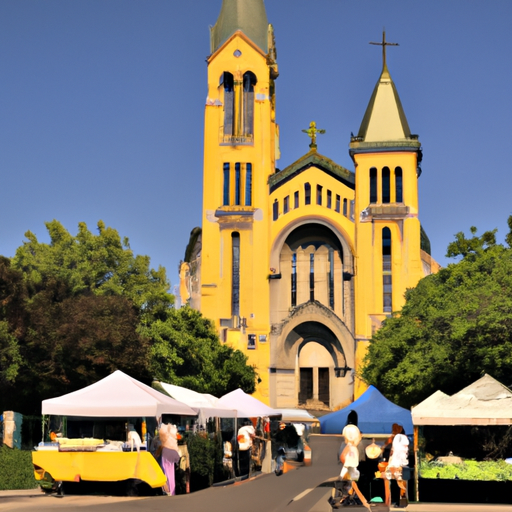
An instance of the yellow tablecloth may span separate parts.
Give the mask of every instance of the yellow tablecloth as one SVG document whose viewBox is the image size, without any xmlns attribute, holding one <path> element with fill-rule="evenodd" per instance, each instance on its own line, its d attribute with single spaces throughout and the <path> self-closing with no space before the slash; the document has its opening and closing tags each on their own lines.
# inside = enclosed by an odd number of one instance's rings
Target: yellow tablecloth
<svg viewBox="0 0 512 512">
<path fill-rule="evenodd" d="M 166 482 L 166 477 L 154 457 L 148 451 L 134 452 L 69 452 L 47 451 L 33 451 L 32 456 L 36 480 L 41 480 L 44 474 L 39 468 L 50 474 L 55 481 L 78 481 L 82 480 L 93 481 L 119 481 L 129 479 L 139 479 L 145 482 L 153 488 L 162 487 Z"/>
</svg>

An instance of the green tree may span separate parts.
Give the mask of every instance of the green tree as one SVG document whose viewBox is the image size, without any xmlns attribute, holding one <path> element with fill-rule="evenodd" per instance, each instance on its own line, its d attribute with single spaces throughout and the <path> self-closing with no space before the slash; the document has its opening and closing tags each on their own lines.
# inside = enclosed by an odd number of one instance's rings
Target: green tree
<svg viewBox="0 0 512 512">
<path fill-rule="evenodd" d="M 24 302 L 26 298 L 26 288 L 21 273 L 11 268 L 10 259 L 0 256 L 0 389 L 2 385 L 10 385 L 16 381 L 20 367 L 23 363 L 17 336 L 22 332 L 24 315 Z"/>
<path fill-rule="evenodd" d="M 190 308 L 175 310 L 164 268 L 154 270 L 149 267 L 149 257 L 133 255 L 126 238 L 122 241 L 117 231 L 98 222 L 98 234 L 92 234 L 82 222 L 76 237 L 69 234 L 57 220 L 46 224 L 50 237 L 50 244 L 42 243 L 30 232 L 12 260 L 0 256 L 0 410 L 14 409 L 26 414 L 39 413 L 42 399 L 58 396 L 89 385 L 119 369 L 140 380 L 148 382 L 153 377 L 201 391 L 219 395 L 240 387 L 248 392 L 254 391 L 256 373 L 242 353 L 220 343 L 212 323 Z"/>
<path fill-rule="evenodd" d="M 248 393 L 254 392 L 256 375 L 254 367 L 247 365 L 247 357 L 241 352 L 221 343 L 211 321 L 205 318 L 197 311 L 187 306 L 171 312 L 166 320 L 158 320 L 147 326 L 142 326 L 139 332 L 142 336 L 151 340 L 150 357 L 150 372 L 158 380 L 189 388 L 196 391 L 220 396 L 239 387 Z"/>
<path fill-rule="evenodd" d="M 405 407 L 415 405 L 438 389 L 451 395 L 487 373 L 507 385 L 511 385 L 512 365 L 512 249 L 496 243 L 494 231 L 476 237 L 476 228 L 471 228 L 472 238 L 467 238 L 460 232 L 446 250 L 449 257 L 461 257 L 460 261 L 449 265 L 438 272 L 421 280 L 415 288 L 407 291 L 405 304 L 401 311 L 388 318 L 371 339 L 361 374 L 365 381 L 375 386 L 390 399 Z M 512 220 L 508 220 L 512 230 Z"/>
<path fill-rule="evenodd" d="M 12 263 L 13 268 L 22 271 L 27 281 L 32 287 L 32 294 L 44 289 L 49 279 L 56 279 L 67 284 L 70 295 L 77 295 L 89 291 L 97 295 L 126 296 L 140 309 L 143 321 L 150 321 L 154 318 L 164 318 L 173 303 L 173 296 L 168 293 L 169 285 L 164 267 L 159 267 L 157 271 L 151 268 L 149 256 L 134 255 L 131 249 L 127 238 L 122 239 L 115 229 L 105 226 L 101 220 L 97 224 L 98 235 L 91 233 L 85 223 L 80 223 L 77 236 L 72 236 L 57 220 L 45 223 L 50 237 L 50 244 L 40 243 L 32 232 L 24 233 L 27 239 L 17 251 Z"/>
</svg>

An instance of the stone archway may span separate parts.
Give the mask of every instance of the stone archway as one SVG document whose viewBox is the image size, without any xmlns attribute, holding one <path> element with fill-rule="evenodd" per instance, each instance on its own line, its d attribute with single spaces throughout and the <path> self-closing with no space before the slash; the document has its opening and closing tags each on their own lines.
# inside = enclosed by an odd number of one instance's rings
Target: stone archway
<svg viewBox="0 0 512 512">
<path fill-rule="evenodd" d="M 271 341 L 274 348 L 272 356 L 271 371 L 271 386 L 274 390 L 276 398 L 273 407 L 301 407 L 317 410 L 332 410 L 351 401 L 353 396 L 353 380 L 346 368 L 354 368 L 354 338 L 342 321 L 330 310 L 318 302 L 308 302 L 295 310 L 282 327 L 282 330 L 271 332 Z"/>
</svg>

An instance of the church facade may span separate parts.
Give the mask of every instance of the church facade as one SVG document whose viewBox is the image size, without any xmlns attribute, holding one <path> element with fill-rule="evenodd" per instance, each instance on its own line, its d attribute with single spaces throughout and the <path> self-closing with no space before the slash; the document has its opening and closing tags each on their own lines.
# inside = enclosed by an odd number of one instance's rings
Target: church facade
<svg viewBox="0 0 512 512">
<path fill-rule="evenodd" d="M 412 134 L 385 59 L 386 42 L 383 36 L 383 67 L 358 131 L 348 142 L 355 171 L 346 169 L 317 152 L 316 135 L 320 132 L 312 122 L 306 133 L 312 138 L 309 152 L 282 170 L 275 168 L 279 155 L 279 127 L 276 121 L 275 97 L 278 74 L 273 28 L 268 22 L 263 0 L 223 0 L 219 18 L 211 30 L 211 51 L 208 61 L 208 94 L 205 107 L 202 227 L 194 229 L 180 269 L 181 300 L 214 321 L 222 341 L 245 353 L 260 375 L 255 396 L 276 408 L 302 407 L 315 410 L 333 410 L 348 404 L 366 389 L 358 374 L 369 340 L 385 318 L 403 305 L 405 290 L 439 267 L 429 254 L 429 243 L 418 218 L 418 182 L 422 150 L 417 135 Z"/>
</svg>

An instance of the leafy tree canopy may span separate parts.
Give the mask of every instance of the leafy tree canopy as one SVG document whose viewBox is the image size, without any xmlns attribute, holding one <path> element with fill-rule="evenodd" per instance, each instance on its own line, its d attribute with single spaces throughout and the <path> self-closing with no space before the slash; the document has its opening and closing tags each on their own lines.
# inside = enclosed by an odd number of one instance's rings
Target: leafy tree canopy
<svg viewBox="0 0 512 512">
<path fill-rule="evenodd" d="M 165 270 L 161 267 L 156 271 L 149 267 L 149 257 L 133 255 L 126 238 L 122 241 L 116 230 L 107 227 L 100 220 L 97 234 L 92 233 L 81 222 L 77 236 L 70 235 L 57 220 L 45 224 L 51 237 L 49 244 L 39 242 L 32 232 L 26 232 L 26 240 L 11 260 L 0 256 L 0 410 L 14 409 L 25 414 L 39 413 L 42 399 L 62 395 L 93 383 L 119 368 L 137 379 L 150 383 L 151 377 L 219 396 L 240 386 L 247 392 L 255 391 L 255 371 L 241 352 L 221 344 L 212 323 L 190 308 L 174 309 Z"/>
<path fill-rule="evenodd" d="M 239 387 L 248 393 L 254 392 L 256 373 L 253 367 L 247 365 L 247 357 L 241 352 L 221 343 L 211 321 L 205 318 L 197 311 L 187 306 L 173 311 L 165 321 L 158 320 L 147 326 L 141 327 L 140 334 L 152 341 L 150 352 L 150 371 L 155 379 L 201 392 L 220 396 Z"/>
<path fill-rule="evenodd" d="M 152 318 L 164 318 L 173 301 L 173 296 L 168 293 L 169 285 L 164 267 L 159 267 L 157 271 L 151 268 L 149 256 L 134 255 L 126 237 L 122 240 L 116 230 L 105 226 L 101 220 L 97 224 L 98 234 L 91 233 L 85 223 L 80 223 L 77 236 L 73 236 L 56 220 L 45 223 L 50 237 L 50 244 L 40 243 L 32 232 L 24 233 L 27 239 L 17 251 L 12 263 L 13 268 L 22 271 L 27 281 L 33 288 L 32 293 L 45 289 L 49 279 L 57 279 L 66 284 L 71 295 L 77 295 L 89 290 L 96 295 L 124 296 L 128 298 L 137 306 L 148 321 Z"/>
<path fill-rule="evenodd" d="M 480 237 L 476 235 L 476 228 L 471 228 L 471 239 L 459 232 L 446 251 L 448 257 L 461 257 L 460 262 L 447 265 L 437 273 L 421 279 L 416 287 L 407 291 L 405 304 L 401 311 L 387 319 L 371 340 L 361 374 L 365 381 L 375 386 L 391 400 L 407 408 L 418 403 L 439 389 L 449 394 L 455 393 L 487 373 L 507 385 L 512 384 L 512 281 L 512 234 L 506 237 L 509 248 L 496 243 L 495 231 L 487 231 Z M 512 232 L 512 216 L 508 221 Z"/>
</svg>

